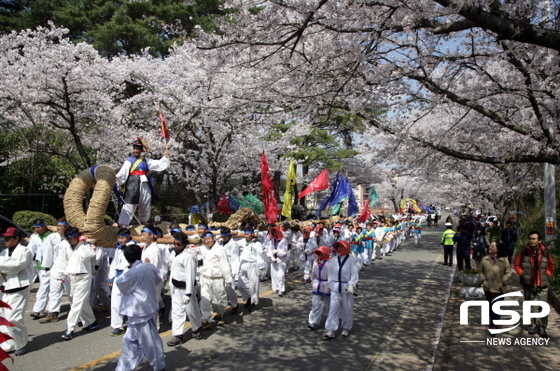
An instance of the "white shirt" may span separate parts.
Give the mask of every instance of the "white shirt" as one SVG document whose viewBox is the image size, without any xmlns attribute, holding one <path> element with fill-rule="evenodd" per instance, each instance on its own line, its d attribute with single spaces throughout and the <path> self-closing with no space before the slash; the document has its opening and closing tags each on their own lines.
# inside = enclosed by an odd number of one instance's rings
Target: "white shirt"
<svg viewBox="0 0 560 371">
<path fill-rule="evenodd" d="M 247 243 L 246 240 L 243 240 L 244 244 L 242 251 L 240 255 L 240 265 L 243 265 L 245 263 L 256 264 L 258 269 L 265 269 L 265 263 L 262 251 L 262 247 L 261 242 L 257 240 Z"/>
<path fill-rule="evenodd" d="M 328 276 L 330 290 L 341 293 L 345 293 L 348 285 L 353 285 L 355 288 L 358 281 L 358 274 L 359 270 L 355 260 L 351 255 L 342 256 L 336 255 L 330 258 Z M 339 271 L 340 273 L 340 282 L 339 279 Z"/>
<path fill-rule="evenodd" d="M 116 281 L 117 286 L 122 294 L 122 299 L 119 314 L 129 316 L 129 324 L 136 324 L 145 322 L 152 318 L 159 309 L 158 299 L 156 296 L 156 287 L 162 280 L 157 269 L 151 264 L 136 261 L 131 268 L 126 270 Z"/>
<path fill-rule="evenodd" d="M 150 171 L 161 171 L 165 170 L 169 167 L 170 161 L 167 157 L 163 156 L 160 160 L 156 160 L 149 158 L 144 158 L 147 164 Z M 119 171 L 116 175 L 117 186 L 120 186 L 125 183 L 128 178 L 130 171 L 133 164 L 129 161 L 125 161 Z M 140 178 L 141 183 L 149 181 L 146 175 L 141 175 Z"/>
<path fill-rule="evenodd" d="M 49 234 L 43 239 L 36 233 L 32 234 L 27 247 L 34 256 L 35 260 L 41 262 L 41 266 L 45 268 L 50 268 L 53 263 L 53 252 L 52 239 L 55 234 L 49 231 Z"/>
<path fill-rule="evenodd" d="M 149 263 L 153 265 L 160 270 L 163 270 L 163 262 L 161 258 L 161 254 L 159 246 L 156 242 L 152 242 L 152 243 L 144 248 L 142 252 L 141 258 L 142 262 L 146 262 L 146 259 L 149 259 Z"/>
<path fill-rule="evenodd" d="M 233 277 L 237 276 L 239 271 L 240 259 L 240 245 L 238 241 L 236 241 L 231 237 L 227 243 L 223 244 L 227 256 L 231 271 Z"/>
<path fill-rule="evenodd" d="M 64 239 L 59 243 L 58 248 L 58 252 L 57 257 L 51 269 L 51 277 L 57 279 L 61 280 L 66 278 L 66 274 L 65 271 L 68 264 L 69 259 L 73 252 L 73 250 L 68 241 Z"/>
<path fill-rule="evenodd" d="M 216 242 L 210 249 L 205 245 L 201 247 L 201 252 L 203 256 L 203 264 L 201 268 L 201 274 L 203 277 L 216 278 L 224 278 L 226 284 L 231 283 L 232 281 L 232 276 L 224 247 Z"/>
<path fill-rule="evenodd" d="M 85 273 L 93 276 L 93 265 L 95 262 L 95 252 L 89 243 L 80 241 L 74 248 L 68 259 L 66 267 L 64 271 L 65 274 L 81 274 Z"/>
<path fill-rule="evenodd" d="M 164 277 L 166 276 L 170 269 L 170 264 L 171 256 L 170 247 L 172 247 L 168 244 L 158 244 L 158 246 L 160 253 L 160 259 L 162 263 L 162 270 Z"/>
<path fill-rule="evenodd" d="M 121 274 L 129 264 L 124 256 L 124 247 L 120 248 L 118 244 L 115 249 L 113 259 L 111 262 L 109 270 L 108 279 L 111 283 L 116 278 L 117 274 L 117 270 L 121 271 Z M 130 240 L 125 246 L 131 245 L 135 244 L 135 240 Z"/>
<path fill-rule="evenodd" d="M 12 255 L 9 257 L 9 248 L 6 248 L 0 252 L 0 273 L 1 271 L 0 279 L 6 290 L 24 287 L 28 286 L 32 284 L 31 280 L 33 276 L 33 258 L 31 253 L 27 247 L 20 244 L 18 244 L 13 251 Z"/>
<path fill-rule="evenodd" d="M 51 236 L 50 242 L 52 246 L 53 253 L 52 258 L 52 265 L 49 267 L 52 269 L 58 258 L 61 249 L 60 244 L 64 241 L 66 241 L 64 237 L 58 233 L 53 233 Z"/>
<path fill-rule="evenodd" d="M 188 245 L 184 250 L 177 255 L 174 250 L 171 254 L 172 258 L 170 266 L 170 278 L 178 281 L 185 282 L 186 286 L 185 290 L 185 294 L 195 294 L 196 290 L 195 286 L 197 265 L 198 260 L 194 252 Z"/>
<path fill-rule="evenodd" d="M 313 260 L 313 256 L 308 256 L 311 255 L 317 248 L 317 246 L 316 239 L 311 237 L 308 239 L 307 244 L 304 240 L 304 237 L 301 237 L 298 241 L 298 248 L 301 252 L 299 258 L 301 260 Z"/>
<path fill-rule="evenodd" d="M 284 238 L 278 241 L 274 238 L 269 240 L 268 244 L 267 251 L 268 256 L 272 259 L 276 254 L 276 257 L 281 259 L 285 258 L 288 252 L 288 244 L 286 239 Z"/>
</svg>

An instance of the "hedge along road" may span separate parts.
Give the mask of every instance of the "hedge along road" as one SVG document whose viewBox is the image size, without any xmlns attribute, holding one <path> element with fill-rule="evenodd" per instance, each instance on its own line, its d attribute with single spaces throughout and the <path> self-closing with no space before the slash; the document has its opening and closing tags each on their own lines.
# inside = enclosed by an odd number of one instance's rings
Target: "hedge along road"
<svg viewBox="0 0 560 371">
<path fill-rule="evenodd" d="M 419 245 L 414 245 L 412 239 L 407 239 L 394 253 L 376 260 L 373 265 L 360 271 L 360 280 L 355 303 L 354 326 L 348 338 L 338 336 L 332 340 L 325 340 L 323 330 L 311 332 L 306 327 L 311 300 L 310 285 L 297 282 L 301 275 L 297 272 L 288 274 L 286 279 L 288 283 L 286 295 L 281 298 L 270 292 L 270 281 L 261 283 L 261 297 L 259 308 L 251 314 L 241 307 L 237 315 L 225 314 L 226 327 L 204 331 L 201 340 L 190 339 L 190 330 L 186 328 L 185 343 L 172 349 L 165 344 L 171 335 L 167 321 L 162 321 L 161 333 L 166 354 L 167 370 L 228 370 L 241 367 L 253 370 L 422 370 L 431 367 L 434 359 L 454 268 L 443 266 L 439 241 L 442 228 L 425 228 Z M 74 339 L 67 342 L 61 341 L 68 305 L 64 305 L 60 316 L 62 321 L 52 324 L 40 324 L 29 317 L 30 310 L 25 314 L 30 336 L 29 353 L 15 359 L 15 363 L 8 368 L 13 371 L 95 370 L 106 371 L 115 369 L 123 337 L 111 337 L 110 312 L 96 313 L 101 329 L 90 333 L 78 330 Z M 138 370 L 151 370 L 150 366 L 144 360 Z M 36 283 L 28 309 L 32 308 Z M 170 304 L 167 292 L 165 296 L 168 311 Z"/>
</svg>

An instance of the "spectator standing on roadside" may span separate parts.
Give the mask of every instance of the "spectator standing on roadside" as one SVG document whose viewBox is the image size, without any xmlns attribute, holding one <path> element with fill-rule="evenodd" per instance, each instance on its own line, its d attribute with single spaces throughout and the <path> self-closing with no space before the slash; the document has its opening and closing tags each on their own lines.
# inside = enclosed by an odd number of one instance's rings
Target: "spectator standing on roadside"
<svg viewBox="0 0 560 371">
<path fill-rule="evenodd" d="M 509 291 L 508 282 L 511 275 L 511 266 L 505 257 L 498 257 L 498 251 L 496 242 L 492 242 L 488 251 L 488 255 L 482 258 L 480 263 L 479 272 L 486 299 L 490 304 L 490 320 L 489 329 L 498 329 L 494 322 L 495 320 L 500 320 L 500 315 L 496 314 L 492 309 L 492 304 L 498 296 Z"/>
<path fill-rule="evenodd" d="M 542 243 L 542 237 L 540 233 L 536 231 L 531 231 L 528 235 L 528 243 L 526 247 L 519 251 L 516 257 L 514 265 L 516 272 L 520 278 L 520 282 L 523 288 L 524 296 L 524 300 L 540 300 L 547 301 L 548 295 L 549 278 L 553 275 L 555 265 L 553 257 Z M 548 316 L 541 318 L 531 318 L 532 322 L 528 330 L 530 334 L 538 333 L 542 337 L 547 339 L 548 335 L 546 329 L 548 322 Z M 532 307 L 531 312 L 538 311 L 538 308 Z"/>
<path fill-rule="evenodd" d="M 461 225 L 459 229 L 459 233 L 454 235 L 453 239 L 457 244 L 456 252 L 457 258 L 457 262 L 458 270 L 462 271 L 465 264 L 467 270 L 471 270 L 470 257 L 470 247 L 472 238 L 472 234 L 468 233 L 465 225 Z"/>
<path fill-rule="evenodd" d="M 489 245 L 485 229 L 481 227 L 476 229 L 475 235 L 473 259 L 475 260 L 476 265 L 479 270 L 480 268 L 480 264 L 483 257 L 487 254 L 487 250 Z"/>
<path fill-rule="evenodd" d="M 492 223 L 492 227 L 491 225 L 487 230 L 487 231 L 489 242 L 500 242 L 501 238 L 502 231 L 499 225 L 497 224 L 499 224 L 498 220 L 494 220 Z"/>
<path fill-rule="evenodd" d="M 508 221 L 505 226 L 504 231 L 503 229 L 501 235 L 501 239 L 503 246 L 504 252 L 507 257 L 511 266 L 513 263 L 513 255 L 515 244 L 517 241 L 517 231 L 511 227 L 513 227 L 512 223 Z"/>
</svg>

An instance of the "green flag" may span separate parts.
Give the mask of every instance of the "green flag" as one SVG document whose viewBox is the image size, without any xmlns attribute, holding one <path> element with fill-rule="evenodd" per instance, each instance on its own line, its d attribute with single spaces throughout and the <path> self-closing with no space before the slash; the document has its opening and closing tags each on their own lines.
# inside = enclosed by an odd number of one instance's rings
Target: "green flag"
<svg viewBox="0 0 560 371">
<path fill-rule="evenodd" d="M 369 192 L 369 197 L 370 201 L 369 203 L 369 207 L 372 208 L 376 202 L 378 198 L 378 196 L 374 187 L 372 185 Z"/>
</svg>

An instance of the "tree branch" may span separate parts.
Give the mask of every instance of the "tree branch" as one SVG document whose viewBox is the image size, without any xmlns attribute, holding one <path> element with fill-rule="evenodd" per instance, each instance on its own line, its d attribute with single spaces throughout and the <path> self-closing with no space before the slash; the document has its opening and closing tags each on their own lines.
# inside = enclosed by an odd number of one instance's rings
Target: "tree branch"
<svg viewBox="0 0 560 371">
<path fill-rule="evenodd" d="M 453 7 L 459 9 L 458 14 L 464 17 L 478 27 L 494 32 L 502 38 L 528 44 L 541 46 L 555 50 L 560 51 L 560 33 L 551 30 L 538 27 L 532 24 L 529 19 L 517 19 L 509 18 L 508 14 L 500 11 L 490 12 L 485 10 L 481 7 L 474 4 L 467 0 L 432 0 L 447 8 Z M 453 24 L 449 24 L 448 28 L 454 28 Z"/>
</svg>

